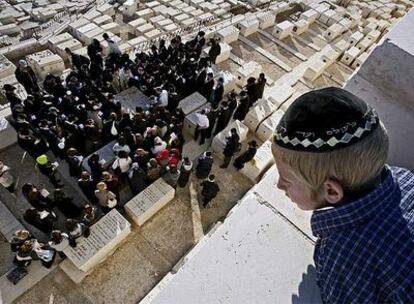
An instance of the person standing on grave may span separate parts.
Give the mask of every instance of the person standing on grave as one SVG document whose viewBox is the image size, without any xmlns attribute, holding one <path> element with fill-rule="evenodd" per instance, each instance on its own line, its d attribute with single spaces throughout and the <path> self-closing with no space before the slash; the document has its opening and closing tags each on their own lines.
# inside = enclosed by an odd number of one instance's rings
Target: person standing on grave
<svg viewBox="0 0 414 304">
<path fill-rule="evenodd" d="M 199 157 L 197 166 L 196 167 L 196 176 L 200 179 L 204 179 L 208 177 L 212 168 L 213 163 L 213 159 L 212 155 L 210 151 L 206 151 L 203 155 Z"/>
<path fill-rule="evenodd" d="M 202 95 L 209 101 L 211 100 L 214 84 L 214 80 L 213 73 L 209 72 L 208 74 L 207 72 L 207 76 L 201 88 L 201 95 Z"/>
<path fill-rule="evenodd" d="M 210 201 L 215 198 L 220 190 L 219 186 L 215 180 L 215 177 L 212 173 L 208 178 L 201 183 L 202 191 L 201 191 L 203 202 L 203 206 L 205 209 L 210 202 Z"/>
<path fill-rule="evenodd" d="M 209 119 L 204 108 L 202 110 L 198 112 L 195 114 L 196 118 L 196 123 L 197 125 L 195 131 L 195 135 L 194 139 L 197 143 L 198 139 L 199 134 L 200 136 L 200 145 L 204 145 L 206 137 L 206 133 L 210 125 Z"/>
<path fill-rule="evenodd" d="M 246 151 L 236 158 L 233 164 L 236 169 L 239 170 L 243 168 L 245 163 L 249 162 L 249 161 L 253 160 L 254 157 L 257 151 L 257 142 L 254 140 L 252 140 L 252 141 L 248 143 L 248 148 Z"/>
<path fill-rule="evenodd" d="M 211 64 L 215 64 L 216 62 L 217 57 L 220 55 L 221 51 L 221 45 L 220 47 L 219 39 L 215 38 L 211 38 L 210 41 L 211 46 L 209 51 L 208 53 L 210 60 Z"/>
<path fill-rule="evenodd" d="M 414 261 L 414 172 L 403 168 L 388 166 L 389 138 L 386 130 L 375 110 L 363 100 L 349 92 L 340 88 L 329 87 L 305 93 L 295 100 L 282 117 L 274 133 L 272 151 L 279 174 L 277 185 L 301 210 L 313 210 L 311 225 L 313 235 L 317 237 L 314 255 L 316 279 L 321 292 L 322 303 L 413 303 Z"/>
<path fill-rule="evenodd" d="M 135 163 L 132 163 L 131 167 L 128 173 L 128 180 L 131 190 L 131 191 L 134 196 L 141 192 L 142 191 L 147 187 L 147 176 L 145 171 L 141 168 L 137 162 L 133 162 Z"/>
<path fill-rule="evenodd" d="M 220 132 L 225 129 L 229 122 L 231 118 L 232 111 L 231 110 L 228 106 L 228 104 L 227 102 L 223 102 L 218 114 L 217 125 L 214 132 L 214 135 L 218 134 Z"/>
<path fill-rule="evenodd" d="M 232 128 L 230 137 L 226 137 L 226 145 L 223 151 L 224 159 L 223 164 L 219 167 L 222 168 L 227 168 L 230 163 L 231 159 L 235 153 L 237 153 L 240 149 L 241 144 L 239 143 L 240 138 L 235 128 Z"/>
<path fill-rule="evenodd" d="M 37 79 L 35 74 L 31 67 L 28 64 L 26 60 L 20 60 L 18 64 L 18 66 L 15 72 L 15 76 L 19 83 L 22 84 L 28 94 L 32 94 L 38 91 L 39 91 L 39 87 L 37 83 Z"/>
<path fill-rule="evenodd" d="M 267 82 L 267 80 L 264 73 L 260 73 L 259 77 L 256 84 L 256 96 L 259 100 L 260 99 L 263 97 L 264 90 Z"/>
<path fill-rule="evenodd" d="M 177 187 L 177 183 L 180 176 L 180 172 L 175 164 L 172 164 L 166 168 L 166 171 L 163 176 L 164 181 L 168 184 L 175 189 Z"/>
<path fill-rule="evenodd" d="M 178 180 L 178 186 L 182 188 L 186 186 L 190 178 L 191 173 L 193 168 L 193 163 L 188 157 L 184 157 L 183 161 L 180 168 L 180 176 Z"/>
<path fill-rule="evenodd" d="M 219 104 L 223 98 L 224 92 L 224 79 L 221 77 L 220 77 L 217 82 L 212 95 L 211 102 L 213 108 L 218 107 Z"/>
<path fill-rule="evenodd" d="M 14 177 L 10 174 L 10 168 L 3 163 L 3 161 L 0 161 L 0 185 L 1 185 L 5 188 L 11 193 L 14 193 L 15 189 Z"/>
<path fill-rule="evenodd" d="M 249 110 L 250 105 L 249 98 L 246 92 L 247 91 L 242 91 L 240 94 L 239 104 L 233 116 L 234 119 L 236 120 L 243 121 L 247 114 Z"/>
</svg>

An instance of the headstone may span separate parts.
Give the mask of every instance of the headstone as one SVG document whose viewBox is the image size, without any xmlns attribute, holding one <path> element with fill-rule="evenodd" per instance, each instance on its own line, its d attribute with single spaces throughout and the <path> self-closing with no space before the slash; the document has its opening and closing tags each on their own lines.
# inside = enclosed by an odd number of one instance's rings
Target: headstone
<svg viewBox="0 0 414 304">
<path fill-rule="evenodd" d="M 324 32 L 323 36 L 329 41 L 333 40 L 334 39 L 340 35 L 343 29 L 343 28 L 340 24 L 336 23 L 332 25 Z"/>
<path fill-rule="evenodd" d="M 223 158 L 223 154 L 222 154 L 226 144 L 226 137 L 230 136 L 230 130 L 235 127 L 240 138 L 240 142 L 244 141 L 246 139 L 248 132 L 248 127 L 246 126 L 238 120 L 236 120 L 231 123 L 222 131 L 216 135 L 213 139 L 211 146 L 212 150 L 219 158 Z"/>
<path fill-rule="evenodd" d="M 309 25 L 310 25 L 309 21 L 308 21 L 301 19 L 296 22 L 295 21 L 295 25 L 294 29 L 296 34 L 299 35 L 300 35 L 305 32 L 309 29 Z"/>
<path fill-rule="evenodd" d="M 325 69 L 326 65 L 322 60 L 322 59 L 317 58 L 319 59 L 313 61 L 308 67 L 305 71 L 303 76 L 305 80 L 311 81 L 311 82 L 316 80 L 319 76 L 321 76 Z"/>
<path fill-rule="evenodd" d="M 183 128 L 183 131 L 193 136 L 195 135 L 195 130 L 197 126 L 197 122 L 196 113 L 202 110 L 203 109 L 209 110 L 212 108 L 211 107 L 210 103 L 207 103 L 193 112 L 192 112 L 185 117 Z"/>
<path fill-rule="evenodd" d="M 268 12 L 261 12 L 257 14 L 257 17 L 259 21 L 259 25 L 260 29 L 265 29 L 270 27 L 275 24 L 276 16 L 273 12 L 269 11 L 266 11 Z"/>
<path fill-rule="evenodd" d="M 364 38 L 364 34 L 362 34 L 362 33 L 358 31 L 354 33 L 349 37 L 348 42 L 351 45 L 349 46 L 354 46 L 360 41 Z"/>
<path fill-rule="evenodd" d="M 226 61 L 230 56 L 231 51 L 232 47 L 228 44 L 223 42 L 220 42 L 221 51 L 219 55 L 217 57 L 215 63 L 216 64 Z M 204 48 L 205 55 L 206 54 L 208 54 L 210 47 L 206 47 L 208 48 Z"/>
<path fill-rule="evenodd" d="M 311 23 L 315 22 L 318 16 L 318 12 L 312 9 L 311 9 L 302 13 L 300 17 L 301 20 L 304 20 L 310 23 Z"/>
<path fill-rule="evenodd" d="M 256 154 L 252 160 L 246 163 L 241 171 L 244 175 L 254 182 L 258 182 L 262 174 L 274 163 L 274 159 L 272 153 L 272 144 L 271 140 L 267 140 L 258 148 Z"/>
<path fill-rule="evenodd" d="M 116 157 L 112 149 L 116 141 L 114 140 L 107 144 L 103 147 L 96 151 L 95 153 L 99 155 L 101 161 L 102 161 L 103 165 L 102 165 L 104 169 L 106 169 L 112 164 Z M 85 171 L 91 172 L 91 170 L 88 164 L 88 161 L 92 154 L 91 154 L 83 160 L 83 161 L 82 165 Z"/>
<path fill-rule="evenodd" d="M 185 115 L 187 115 L 192 112 L 206 104 L 207 102 L 206 98 L 199 93 L 197 92 L 196 92 L 183 99 L 179 102 L 178 107 L 182 110 Z"/>
<path fill-rule="evenodd" d="M 281 85 L 274 86 L 268 91 L 267 91 L 266 95 L 269 101 L 273 103 L 276 107 L 277 109 L 292 95 L 294 91 L 292 87 L 289 85 L 283 84 Z"/>
<path fill-rule="evenodd" d="M 262 71 L 262 66 L 258 63 L 254 61 L 251 61 L 242 66 L 236 71 L 237 83 L 240 87 L 243 87 L 247 82 L 248 78 L 253 77 L 257 79 Z"/>
<path fill-rule="evenodd" d="M 281 119 L 284 114 L 283 110 L 278 110 L 275 112 L 261 123 L 256 133 L 259 139 L 263 140 L 261 141 L 266 141 L 272 137 L 273 133 Z"/>
<path fill-rule="evenodd" d="M 240 29 L 240 33 L 245 37 L 246 37 L 258 31 L 260 24 L 259 20 L 255 18 L 248 18 L 250 19 L 246 19 L 238 23 L 237 27 Z"/>
<path fill-rule="evenodd" d="M 127 213 L 133 220 L 138 226 L 141 226 L 161 209 L 174 198 L 175 192 L 174 188 L 169 185 L 161 178 L 160 178 L 146 188 L 127 203 L 124 207 Z"/>
<path fill-rule="evenodd" d="M 90 236 L 87 238 L 82 238 L 77 241 L 77 248 L 68 247 L 64 252 L 68 259 L 79 269 L 85 272 L 89 271 L 98 264 L 106 259 L 126 237 L 130 232 L 130 223 L 115 209 L 113 209 L 90 228 Z"/>
<path fill-rule="evenodd" d="M 367 52 L 365 52 L 363 53 L 357 57 L 352 65 L 352 69 L 353 68 L 355 69 L 359 67 L 365 62 L 369 55 Z"/>
<path fill-rule="evenodd" d="M 341 60 L 341 62 L 349 66 L 351 66 L 352 62 L 357 58 L 360 53 L 360 51 L 357 47 L 353 47 L 346 51 Z"/>
<path fill-rule="evenodd" d="M 250 131 L 255 132 L 260 123 L 269 116 L 275 111 L 277 110 L 277 106 L 273 103 L 269 101 L 266 99 L 261 99 L 247 114 L 243 122 L 250 130 Z"/>
<path fill-rule="evenodd" d="M 339 52 L 338 52 L 334 49 L 328 44 L 329 45 L 326 45 L 322 51 L 323 54 L 321 58 L 323 59 L 321 60 L 329 65 L 333 64 L 339 58 L 340 54 Z"/>
<path fill-rule="evenodd" d="M 222 77 L 224 80 L 224 94 L 226 94 L 236 89 L 236 83 L 237 79 L 235 75 L 228 71 L 220 71 L 217 75 L 216 73 L 217 77 L 216 78 Z"/>
<path fill-rule="evenodd" d="M 125 90 L 115 96 L 115 99 L 121 103 L 121 105 L 129 111 L 135 112 L 136 107 L 140 107 L 145 110 L 149 109 L 150 103 L 150 98 L 143 94 L 139 89 L 135 87 L 132 87 Z"/>
<path fill-rule="evenodd" d="M 235 27 L 235 26 L 231 25 L 231 26 L 226 27 L 217 31 L 217 34 L 220 38 L 221 36 L 221 41 L 229 44 L 238 40 L 240 30 Z"/>
<path fill-rule="evenodd" d="M 0 150 L 2 150 L 16 143 L 17 141 L 17 135 L 15 130 L 9 123 L 4 116 L 0 116 Z"/>
<path fill-rule="evenodd" d="M 294 26 L 295 25 L 291 22 L 287 20 L 284 21 L 278 24 L 274 27 L 273 32 L 272 34 L 277 38 L 281 40 L 285 38 L 291 34 L 293 30 Z"/>
</svg>

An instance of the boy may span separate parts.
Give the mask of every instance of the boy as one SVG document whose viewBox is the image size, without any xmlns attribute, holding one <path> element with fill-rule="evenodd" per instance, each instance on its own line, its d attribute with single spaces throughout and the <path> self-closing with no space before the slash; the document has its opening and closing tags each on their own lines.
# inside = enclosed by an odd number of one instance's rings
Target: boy
<svg viewBox="0 0 414 304">
<path fill-rule="evenodd" d="M 385 129 L 374 110 L 362 100 L 347 91 L 337 88 L 328 88 L 304 94 L 291 105 L 276 128 L 273 145 L 273 152 L 280 177 L 277 186 L 286 192 L 287 196 L 303 210 L 314 210 L 311 220 L 312 233 L 318 237 L 314 255 L 318 283 L 324 303 L 414 303 L 414 290 L 412 286 L 414 279 L 414 219 L 413 215 L 414 187 L 414 174 L 406 169 L 386 166 L 388 151 L 388 137 Z"/>
</svg>

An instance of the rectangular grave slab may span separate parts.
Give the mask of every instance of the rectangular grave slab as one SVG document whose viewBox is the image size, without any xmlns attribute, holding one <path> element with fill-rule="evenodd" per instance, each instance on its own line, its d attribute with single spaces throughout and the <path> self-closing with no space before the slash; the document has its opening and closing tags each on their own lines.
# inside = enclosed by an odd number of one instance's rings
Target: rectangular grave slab
<svg viewBox="0 0 414 304">
<path fill-rule="evenodd" d="M 237 79 L 235 75 L 228 71 L 222 71 L 217 74 L 217 78 L 222 77 L 224 80 L 224 94 L 226 94 L 236 89 L 236 83 Z"/>
<path fill-rule="evenodd" d="M 115 99 L 120 102 L 122 106 L 128 110 L 128 111 L 135 112 L 136 107 L 140 107 L 144 109 L 145 110 L 149 108 L 150 104 L 150 98 L 148 97 L 138 89 L 136 87 L 132 87 L 125 90 L 121 92 L 116 95 L 115 94 Z"/>
<path fill-rule="evenodd" d="M 246 126 L 238 120 L 235 120 L 230 124 L 222 131 L 216 135 L 213 139 L 211 147 L 213 152 L 220 158 L 223 158 L 223 151 L 225 147 L 226 143 L 226 137 L 230 136 L 230 130 L 235 127 L 240 138 L 240 142 L 242 142 L 246 139 L 248 132 L 248 127 Z"/>
<path fill-rule="evenodd" d="M 296 34 L 299 35 L 300 35 L 305 32 L 309 29 L 310 22 L 302 19 L 300 19 L 295 23 L 295 27 L 294 29 Z"/>
<path fill-rule="evenodd" d="M 240 34 L 246 37 L 258 31 L 260 24 L 259 20 L 255 18 L 249 18 L 251 19 L 246 19 L 238 23 L 237 27 L 240 29 Z"/>
<path fill-rule="evenodd" d="M 284 84 L 282 85 L 273 86 L 267 93 L 267 96 L 268 100 L 272 102 L 278 108 L 292 95 L 294 91 L 292 87 L 289 85 Z"/>
<path fill-rule="evenodd" d="M 241 87 L 245 85 L 247 83 L 247 79 L 251 77 L 255 77 L 257 79 L 262 71 L 262 66 L 258 63 L 254 61 L 250 61 L 239 68 L 236 72 L 237 81 L 237 85 L 241 86 Z"/>
<path fill-rule="evenodd" d="M 272 150 L 271 146 L 272 144 L 271 140 L 267 140 L 258 148 L 255 157 L 250 161 L 246 163 L 241 171 L 244 175 L 254 182 L 258 182 L 263 173 L 274 164 L 274 159 L 272 154 Z"/>
<path fill-rule="evenodd" d="M 273 133 L 281 119 L 284 114 L 283 110 L 278 110 L 275 112 L 261 123 L 258 128 L 256 133 L 259 138 L 263 141 L 265 141 L 271 138 L 273 134 Z"/>
<path fill-rule="evenodd" d="M 332 63 L 336 62 L 340 55 L 340 53 L 334 49 L 329 45 L 327 45 L 322 52 L 323 53 L 322 58 L 321 56 L 323 62 L 327 63 L 329 65 L 334 64 Z"/>
<path fill-rule="evenodd" d="M 248 113 L 245 118 L 243 122 L 249 129 L 250 131 L 255 132 L 260 123 L 273 113 L 273 112 L 277 110 L 277 106 L 273 103 L 269 101 L 266 99 L 261 99 Z"/>
<path fill-rule="evenodd" d="M 135 223 L 139 226 L 141 226 L 153 216 L 161 209 L 173 199 L 176 191 L 161 178 L 160 178 L 146 188 L 127 203 L 124 207 L 127 213 Z"/>
<path fill-rule="evenodd" d="M 276 19 L 276 15 L 273 13 L 269 11 L 267 12 L 261 12 L 257 14 L 257 18 L 258 18 L 260 24 L 259 25 L 260 29 L 265 29 L 270 27 L 274 25 Z"/>
<path fill-rule="evenodd" d="M 126 237 L 130 232 L 130 223 L 115 209 L 113 209 L 90 228 L 91 232 L 88 238 L 82 238 L 77 241 L 77 248 L 68 247 L 64 252 L 68 259 L 79 269 L 85 272 L 92 270 L 96 265 L 104 261 Z"/>
<path fill-rule="evenodd" d="M 309 21 L 307 22 L 311 23 L 315 22 L 318 16 L 318 12 L 312 9 L 306 11 L 301 14 L 300 19 L 302 20 Z"/>
<path fill-rule="evenodd" d="M 103 167 L 105 169 L 107 169 L 112 163 L 115 159 L 116 157 L 112 149 L 116 141 L 114 140 L 109 143 L 95 152 L 97 154 L 98 154 L 101 160 L 104 160 Z M 90 173 L 92 173 L 88 164 L 88 160 L 92 154 L 91 154 L 83 160 L 82 165 L 84 169 Z"/>
<path fill-rule="evenodd" d="M 357 47 L 353 47 L 351 48 L 345 52 L 341 60 L 341 62 L 349 66 L 351 66 L 352 62 L 357 58 L 360 53 L 360 51 Z"/>
<path fill-rule="evenodd" d="M 336 23 L 332 25 L 324 32 L 323 36 L 329 41 L 333 40 L 334 39 L 340 35 L 343 29 L 343 28 L 340 24 Z"/>
<path fill-rule="evenodd" d="M 229 44 L 238 40 L 240 30 L 236 28 L 236 27 L 232 25 L 219 30 L 217 33 L 217 34 L 221 39 L 221 41 Z"/>
<path fill-rule="evenodd" d="M 209 110 L 212 108 L 211 107 L 210 103 L 208 103 L 197 109 L 193 112 L 189 114 L 185 117 L 183 128 L 183 132 L 184 131 L 193 136 L 195 135 L 195 130 L 197 126 L 197 122 L 196 113 L 202 110 L 203 109 Z"/>
<path fill-rule="evenodd" d="M 313 61 L 305 71 L 304 76 L 303 74 L 304 79 L 305 79 L 312 82 L 313 81 L 315 81 L 324 71 L 326 67 L 326 64 L 322 61 L 323 60 L 318 58 L 317 60 Z"/>
<path fill-rule="evenodd" d="M 207 102 L 206 98 L 199 93 L 197 92 L 196 92 L 183 99 L 179 102 L 178 107 L 182 110 L 185 115 L 187 115 L 192 112 L 206 104 Z"/>
<path fill-rule="evenodd" d="M 369 55 L 369 53 L 365 52 L 361 54 L 360 54 L 355 60 L 352 65 L 352 69 L 353 68 L 355 69 L 359 67 L 365 62 Z"/>
<path fill-rule="evenodd" d="M 275 37 L 281 40 L 285 38 L 291 34 L 293 30 L 294 26 L 295 25 L 291 22 L 286 20 L 276 25 L 275 26 L 272 33 Z"/>
</svg>

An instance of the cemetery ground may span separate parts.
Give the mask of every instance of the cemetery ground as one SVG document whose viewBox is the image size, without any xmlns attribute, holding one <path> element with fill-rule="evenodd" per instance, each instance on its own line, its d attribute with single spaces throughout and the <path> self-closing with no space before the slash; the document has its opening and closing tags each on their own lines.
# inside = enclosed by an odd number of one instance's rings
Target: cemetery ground
<svg viewBox="0 0 414 304">
<path fill-rule="evenodd" d="M 136 303 L 142 298 L 170 271 L 174 271 L 175 266 L 195 244 L 198 238 L 209 231 L 214 224 L 224 219 L 229 211 L 253 184 L 232 166 L 224 170 L 219 167 L 223 160 L 215 158 L 212 173 L 216 174 L 221 190 L 218 195 L 211 203 L 211 207 L 206 209 L 192 205 L 189 189 L 190 183 L 184 188 L 178 188 L 174 199 L 169 203 L 141 227 L 132 224 L 132 232 L 111 256 L 93 270 L 80 284 L 76 284 L 57 266 L 34 286 L 13 303 Z M 53 189 L 47 178 L 35 170 L 35 161 L 17 145 L 13 145 L 4 151 L 0 152 L 0 159 L 5 159 L 18 180 L 19 189 L 26 182 L 30 182 L 48 189 Z M 34 232 L 35 236 L 42 241 L 47 241 L 47 236 L 25 222 L 22 217 L 23 213 L 29 206 L 19 190 L 14 200 L 16 205 L 8 207 L 20 222 Z M 64 189 L 76 200 L 85 201 L 76 184 L 76 180 L 69 176 L 64 161 L 60 160 L 62 174 L 61 179 L 65 185 Z M 1 276 L 11 269 L 11 263 L 13 255 L 7 242 L 3 242 L 0 247 L 1 261 Z M 202 148 L 191 140 L 188 145 L 194 148 L 192 158 L 196 158 L 208 145 Z M 194 189 L 198 192 L 200 181 L 193 175 L 190 181 Z M 59 225 L 63 224 L 63 216 Z M 61 261 L 57 258 L 56 265 Z M 200 217 L 193 217 L 198 213 Z M 33 264 L 40 262 L 34 260 Z"/>
</svg>

